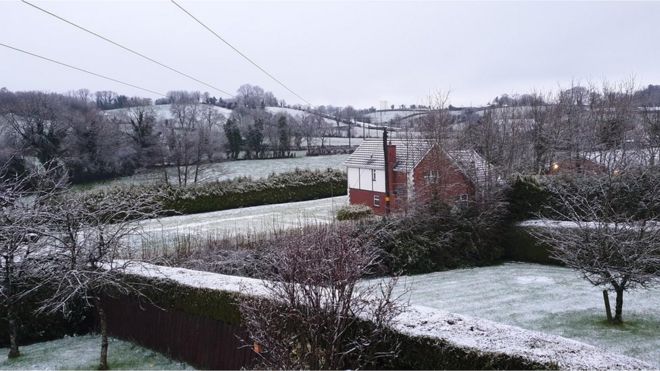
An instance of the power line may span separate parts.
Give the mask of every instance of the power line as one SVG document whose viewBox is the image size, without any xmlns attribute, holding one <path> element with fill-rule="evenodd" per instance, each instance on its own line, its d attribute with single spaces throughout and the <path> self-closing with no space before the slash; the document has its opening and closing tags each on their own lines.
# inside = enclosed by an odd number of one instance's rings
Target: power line
<svg viewBox="0 0 660 371">
<path fill-rule="evenodd" d="M 231 93 L 216 87 L 179 70 L 169 66 L 152 58 L 112 40 L 86 28 L 42 8 L 25 0 L 20 0 L 25 4 L 30 6 L 42 12 L 58 19 L 70 25 L 97 37 L 122 49 L 158 65 L 169 70 L 185 77 L 231 97 L 234 97 Z"/>
<path fill-rule="evenodd" d="M 164 97 L 166 97 L 166 95 L 162 93 L 158 92 L 145 88 L 129 83 L 110 77 L 100 74 L 81 68 L 77 67 L 46 57 L 15 47 L 2 43 L 0 43 L 0 47 L 1 46 L 44 60 L 63 66 L 82 72 L 98 77 L 121 84 L 141 90 Z"/>
<path fill-rule="evenodd" d="M 249 62 L 260 70 L 269 77 L 287 90 L 294 95 L 306 103 L 311 106 L 312 104 L 307 100 L 295 92 L 286 85 L 263 68 L 231 44 L 210 28 L 189 12 L 174 0 L 169 0 L 176 6 L 185 13 L 210 32 L 217 38 L 231 48 L 237 53 Z"/>
</svg>

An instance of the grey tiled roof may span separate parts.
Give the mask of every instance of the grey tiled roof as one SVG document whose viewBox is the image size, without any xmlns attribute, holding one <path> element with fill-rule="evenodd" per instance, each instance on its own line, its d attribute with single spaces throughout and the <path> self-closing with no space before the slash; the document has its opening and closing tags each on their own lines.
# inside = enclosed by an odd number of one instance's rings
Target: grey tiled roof
<svg viewBox="0 0 660 371">
<path fill-rule="evenodd" d="M 396 146 L 396 150 L 397 156 L 394 168 L 397 171 L 412 171 L 422 159 L 423 159 L 433 146 L 432 141 L 424 139 L 400 139 L 391 139 L 389 143 Z M 384 155 L 382 141 L 381 139 L 365 139 L 362 143 L 349 157 L 344 163 L 345 166 L 350 167 L 373 169 L 384 169 Z M 446 151 L 448 156 L 462 172 L 476 183 L 481 183 L 486 180 L 490 169 L 488 163 L 477 153 L 473 150 L 458 150 L 456 151 Z"/>
</svg>

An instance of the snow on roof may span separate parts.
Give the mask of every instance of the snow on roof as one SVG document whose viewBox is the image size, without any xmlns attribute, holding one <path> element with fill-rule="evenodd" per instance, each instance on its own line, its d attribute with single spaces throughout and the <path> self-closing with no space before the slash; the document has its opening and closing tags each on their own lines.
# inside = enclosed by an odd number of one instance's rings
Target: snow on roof
<svg viewBox="0 0 660 371">
<path fill-rule="evenodd" d="M 394 166 L 394 171 L 412 171 L 427 154 L 435 144 L 429 139 L 411 139 L 391 138 L 388 143 L 396 146 L 396 162 Z M 485 159 L 473 150 L 457 150 L 453 151 L 446 151 L 447 155 L 462 172 L 476 183 L 483 184 L 487 178 L 491 168 Z M 345 166 L 352 167 L 372 169 L 384 169 L 384 156 L 382 140 L 375 138 L 373 139 L 365 139 L 361 144 L 349 157 L 344 163 Z"/>
<path fill-rule="evenodd" d="M 456 314 L 422 306 L 411 306 L 394 319 L 393 329 L 405 335 L 443 340 L 462 348 L 467 348 L 480 352 L 499 353 L 527 359 L 548 365 L 555 363 L 562 369 L 652 369 L 651 364 L 626 356 L 608 352 L 587 344 L 557 336 L 529 330 L 468 316 Z M 268 294 L 263 281 L 257 279 L 219 274 L 174 267 L 157 266 L 146 263 L 135 262 L 126 266 L 127 273 L 158 279 L 169 279 L 185 286 L 224 291 L 240 294 L 263 296 Z"/>
</svg>

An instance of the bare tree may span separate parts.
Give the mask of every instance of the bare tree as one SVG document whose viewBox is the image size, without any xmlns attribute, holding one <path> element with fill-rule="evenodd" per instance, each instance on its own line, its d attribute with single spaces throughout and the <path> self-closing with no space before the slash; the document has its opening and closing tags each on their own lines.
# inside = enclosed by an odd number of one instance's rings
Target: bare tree
<svg viewBox="0 0 660 371">
<path fill-rule="evenodd" d="M 623 322 L 623 292 L 640 287 L 647 287 L 660 281 L 660 224 L 658 209 L 660 202 L 660 174 L 656 171 L 637 173 L 632 171 L 616 176 L 595 176 L 569 182 L 556 179 L 547 186 L 554 196 L 551 204 L 540 216 L 563 220 L 567 225 L 542 223 L 542 227 L 533 229 L 533 234 L 552 248 L 552 257 L 580 272 L 585 279 L 593 285 L 605 288 L 603 292 L 608 320 L 618 324 Z M 613 290 L 616 294 L 615 316 L 611 315 L 607 290 Z"/>
<path fill-rule="evenodd" d="M 264 283 L 268 296 L 259 298 L 245 297 L 240 302 L 241 314 L 250 337 L 261 349 L 261 367 L 293 369 L 335 369 L 363 367 L 382 357 L 392 357 L 396 355 L 396 347 L 384 350 L 381 346 L 388 340 L 387 329 L 394 317 L 400 313 L 401 306 L 391 294 L 395 279 L 382 280 L 378 283 L 360 282 L 364 277 L 375 272 L 381 261 L 381 252 L 371 244 L 355 236 L 351 228 L 331 226 L 302 231 L 299 237 L 286 236 L 277 240 L 270 256 L 266 258 L 271 271 Z"/>
<path fill-rule="evenodd" d="M 53 292 L 39 310 L 50 312 L 62 311 L 66 316 L 74 303 L 82 303 L 95 308 L 98 316 L 102 341 L 99 364 L 99 369 L 108 369 L 107 357 L 108 345 L 107 322 L 103 304 L 103 298 L 116 295 L 132 295 L 139 298 L 146 298 L 144 282 L 132 280 L 123 274 L 132 257 L 137 253 L 132 250 L 132 244 L 141 232 L 139 221 L 160 215 L 161 207 L 156 194 L 144 192 L 129 199 L 113 198 L 104 195 L 90 199 L 82 194 L 74 192 L 64 192 L 50 206 L 50 228 L 42 233 L 49 243 L 49 249 L 43 261 L 42 279 Z"/>
<path fill-rule="evenodd" d="M 136 148 L 138 162 L 142 165 L 151 165 L 158 151 L 156 147 L 158 144 L 157 133 L 155 132 L 156 126 L 156 115 L 152 106 L 133 106 L 127 110 L 127 120 L 130 125 L 130 130 L 127 134 L 133 142 Z"/>
<path fill-rule="evenodd" d="M 176 103 L 171 106 L 173 118 L 165 121 L 166 140 L 169 151 L 169 162 L 174 164 L 176 168 L 177 184 L 181 186 L 187 185 L 190 180 L 196 181 L 203 151 L 201 150 L 200 135 L 200 103 Z M 166 173 L 166 182 L 168 180 Z M 163 170 L 167 173 L 167 169 Z M 189 173 L 193 170 L 193 174 Z"/>
<path fill-rule="evenodd" d="M 44 206 L 47 200 L 55 195 L 63 187 L 65 179 L 61 167 L 53 166 L 46 170 L 30 169 L 26 173 L 15 175 L 8 173 L 6 163 L 0 169 L 0 239 L 0 268 L 2 272 L 2 279 L 0 283 L 0 301 L 6 309 L 8 324 L 10 345 L 9 358 L 14 358 L 20 355 L 18 343 L 18 328 L 17 311 L 21 304 L 40 286 L 35 274 L 40 269 L 39 258 L 44 246 L 38 237 L 47 223 L 47 214 L 44 210 Z"/>
</svg>

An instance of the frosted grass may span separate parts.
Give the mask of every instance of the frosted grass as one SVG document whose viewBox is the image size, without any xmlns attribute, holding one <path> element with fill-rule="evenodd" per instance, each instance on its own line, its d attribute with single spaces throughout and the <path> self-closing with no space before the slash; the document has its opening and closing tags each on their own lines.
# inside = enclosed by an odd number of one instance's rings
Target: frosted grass
<svg viewBox="0 0 660 371">
<path fill-rule="evenodd" d="M 0 348 L 0 369 L 7 370 L 44 370 L 97 369 L 101 342 L 100 335 L 84 335 L 43 342 L 20 347 L 21 354 L 19 358 L 8 360 L 7 356 L 9 348 Z M 151 370 L 194 369 L 185 363 L 174 361 L 157 352 L 152 351 L 129 342 L 109 338 L 108 363 L 110 369 L 128 369 Z"/>
<path fill-rule="evenodd" d="M 606 323 L 602 291 L 580 278 L 577 273 L 567 268 L 524 263 L 508 263 L 497 266 L 457 270 L 405 277 L 398 284 L 411 286 L 410 299 L 411 304 L 427 306 L 451 312 L 469 315 L 528 329 L 540 331 L 578 340 L 601 348 L 647 361 L 660 368 L 660 288 L 625 293 L 623 315 L 625 323 L 622 327 L 612 326 Z M 610 299 L 614 306 L 614 297 L 610 294 Z"/>
</svg>

